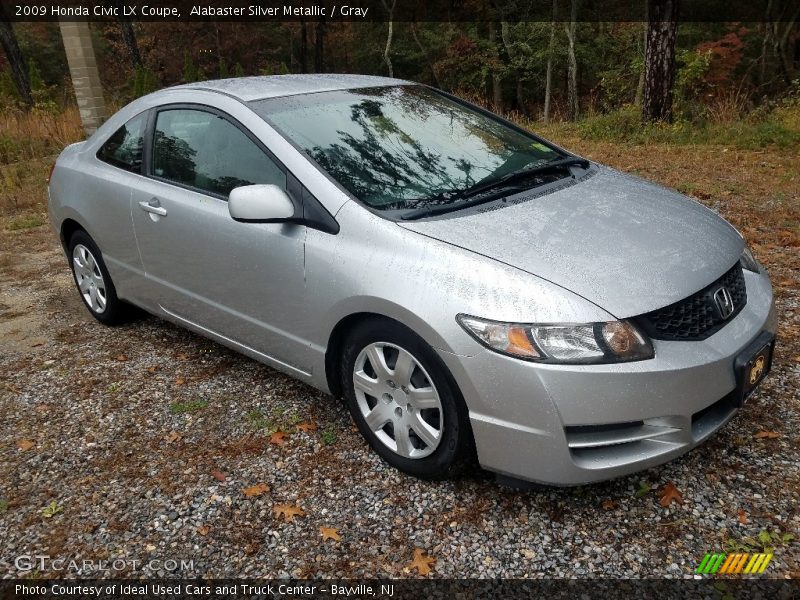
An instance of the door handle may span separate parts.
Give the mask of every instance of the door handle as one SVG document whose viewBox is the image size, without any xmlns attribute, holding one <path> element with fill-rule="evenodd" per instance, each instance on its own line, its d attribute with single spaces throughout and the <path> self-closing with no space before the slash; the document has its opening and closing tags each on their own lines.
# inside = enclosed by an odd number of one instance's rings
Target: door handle
<svg viewBox="0 0 800 600">
<path fill-rule="evenodd" d="M 165 208 L 161 207 L 159 202 L 157 199 L 153 199 L 149 201 L 140 201 L 139 204 L 140 208 L 145 211 L 159 216 L 167 216 L 167 211 Z"/>
</svg>

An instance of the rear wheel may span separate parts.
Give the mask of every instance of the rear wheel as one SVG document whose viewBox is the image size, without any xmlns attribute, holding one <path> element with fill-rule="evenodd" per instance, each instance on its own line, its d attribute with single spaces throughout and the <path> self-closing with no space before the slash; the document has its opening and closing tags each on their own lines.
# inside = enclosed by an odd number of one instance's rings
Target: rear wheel
<svg viewBox="0 0 800 600">
<path fill-rule="evenodd" d="M 361 323 L 351 334 L 345 348 L 342 364 L 342 385 L 349 408 L 361 432 L 376 452 L 392 466 L 417 477 L 432 479 L 445 477 L 466 454 L 470 439 L 466 412 L 455 385 L 446 368 L 433 349 L 414 333 L 398 323 L 381 318 Z"/>
<path fill-rule="evenodd" d="M 118 299 L 115 288 L 104 262 L 100 250 L 91 238 L 85 231 L 78 230 L 71 237 L 68 250 L 73 277 L 80 296 L 84 304 L 92 315 L 99 321 L 107 325 L 115 325 L 125 322 L 131 314 L 131 306 Z"/>
</svg>

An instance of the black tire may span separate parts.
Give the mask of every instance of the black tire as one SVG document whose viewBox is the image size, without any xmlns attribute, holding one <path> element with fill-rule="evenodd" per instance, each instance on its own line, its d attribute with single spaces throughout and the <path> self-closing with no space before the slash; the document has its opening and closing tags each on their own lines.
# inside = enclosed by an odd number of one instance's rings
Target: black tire
<svg viewBox="0 0 800 600">
<path fill-rule="evenodd" d="M 91 315 L 100 322 L 106 325 L 113 326 L 122 324 L 128 321 L 133 314 L 133 307 L 118 298 L 115 287 L 105 264 L 100 250 L 90 236 L 83 229 L 74 232 L 69 241 L 68 248 L 68 258 L 73 277 L 79 296 Z M 77 267 L 74 258 L 75 250 L 79 245 L 87 249 L 90 253 L 101 276 L 104 287 L 105 303 L 101 310 L 92 307 L 91 303 L 86 299 L 80 288 L 78 275 L 76 271 Z"/>
<path fill-rule="evenodd" d="M 347 405 L 359 429 L 374 451 L 388 463 L 399 470 L 422 479 L 441 479 L 453 474 L 455 469 L 467 459 L 473 442 L 466 406 L 452 377 L 444 364 L 434 350 L 416 334 L 398 322 L 381 318 L 374 318 L 360 322 L 350 333 L 345 343 L 340 370 L 341 385 Z M 424 371 L 438 393 L 443 423 L 440 440 L 432 453 L 420 458 L 409 458 L 400 455 L 386 445 L 370 428 L 358 405 L 353 378 L 354 368 L 359 354 L 371 344 L 382 342 L 398 346 L 410 353 Z M 417 368 L 416 376 L 421 372 Z"/>
</svg>

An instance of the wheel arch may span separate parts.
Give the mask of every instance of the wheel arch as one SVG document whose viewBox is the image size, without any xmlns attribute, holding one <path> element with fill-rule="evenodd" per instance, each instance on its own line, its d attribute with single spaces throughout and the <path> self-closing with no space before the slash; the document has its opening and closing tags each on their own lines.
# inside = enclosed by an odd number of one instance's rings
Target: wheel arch
<svg viewBox="0 0 800 600">
<path fill-rule="evenodd" d="M 350 331 L 365 320 L 374 319 L 382 319 L 392 321 L 408 329 L 413 333 L 421 338 L 436 351 L 438 349 L 450 350 L 444 339 L 421 319 L 413 315 L 404 315 L 392 314 L 396 312 L 389 310 L 379 312 L 374 310 L 362 310 L 342 316 L 332 328 L 328 337 L 324 360 L 326 381 L 328 388 L 333 396 L 342 397 L 343 391 L 341 387 L 339 373 L 344 345 Z M 451 373 L 450 378 L 455 382 Z"/>
<path fill-rule="evenodd" d="M 87 233 L 86 228 L 73 218 L 67 217 L 62 222 L 59 231 L 60 240 L 65 252 L 68 250 L 69 241 L 76 231 L 83 231 Z"/>
</svg>

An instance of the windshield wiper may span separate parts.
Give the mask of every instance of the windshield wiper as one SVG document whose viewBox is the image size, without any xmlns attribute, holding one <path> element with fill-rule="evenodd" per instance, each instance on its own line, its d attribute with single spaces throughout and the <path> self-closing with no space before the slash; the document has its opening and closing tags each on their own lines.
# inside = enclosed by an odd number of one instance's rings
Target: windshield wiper
<svg viewBox="0 0 800 600">
<path fill-rule="evenodd" d="M 558 159 L 530 168 L 525 168 L 514 171 L 495 179 L 485 180 L 456 193 L 448 199 L 449 203 L 435 206 L 428 205 L 410 211 L 401 216 L 401 220 L 415 220 L 423 217 L 438 215 L 483 203 L 496 199 L 500 194 L 494 194 L 464 202 L 456 202 L 481 194 L 494 188 L 507 188 L 512 182 L 560 168 L 572 166 L 582 166 L 587 169 L 591 161 L 575 156 L 570 156 Z"/>
</svg>

